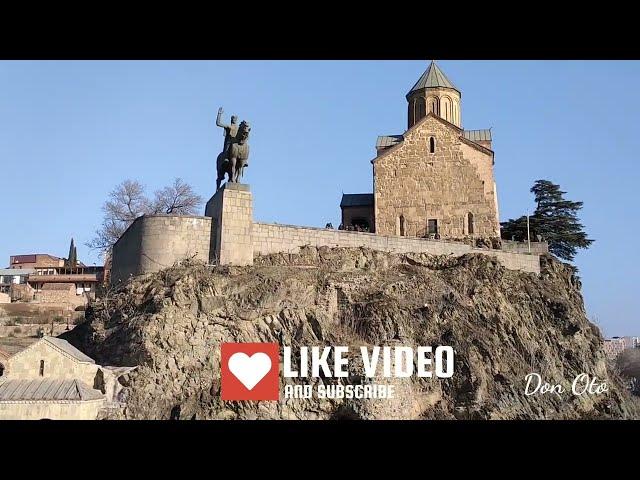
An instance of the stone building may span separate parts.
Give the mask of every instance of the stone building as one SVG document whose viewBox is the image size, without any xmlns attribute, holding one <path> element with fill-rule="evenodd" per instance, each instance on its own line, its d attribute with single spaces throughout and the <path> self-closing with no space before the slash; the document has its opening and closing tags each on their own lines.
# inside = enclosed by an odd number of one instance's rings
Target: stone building
<svg viewBox="0 0 640 480">
<path fill-rule="evenodd" d="M 607 357 L 611 360 L 615 360 L 621 352 L 622 353 L 626 348 L 624 339 L 617 337 L 612 338 L 604 340 L 604 350 Z"/>
<path fill-rule="evenodd" d="M 14 255 L 10 256 L 9 267 L 11 269 L 32 269 L 41 274 L 53 274 L 57 268 L 61 268 L 64 267 L 64 259 L 48 254 L 26 254 L 24 255 Z"/>
<path fill-rule="evenodd" d="M 30 274 L 35 274 L 37 270 L 28 268 L 22 269 L 8 269 L 0 268 L 0 292 L 10 294 L 12 289 L 18 286 L 25 286 L 29 283 L 27 281 Z"/>
<path fill-rule="evenodd" d="M 85 384 L 93 385 L 99 366 L 89 357 L 66 341 L 56 337 L 47 336 L 37 339 L 22 339 L 24 343 L 18 344 L 13 339 L 0 339 L 0 350 L 4 355 L 4 359 L 0 359 L 3 365 L 3 376 L 9 376 L 20 379 L 31 379 L 43 377 L 52 377 L 68 380 L 77 379 Z"/>
<path fill-rule="evenodd" d="M 44 304 L 55 306 L 59 306 L 63 308 L 74 309 L 87 304 L 87 296 L 77 293 L 77 289 L 74 283 L 44 283 L 34 294 L 33 301 Z"/>
<path fill-rule="evenodd" d="M 640 348 L 640 337 L 636 336 L 631 336 L 617 337 L 618 336 L 610 338 L 604 340 L 604 349 L 606 354 L 609 359 L 614 360 L 618 357 L 619 354 L 626 350 Z"/>
<path fill-rule="evenodd" d="M 3 339 L 0 343 L 0 419 L 95 419 L 105 403 L 106 398 L 103 392 L 94 387 L 100 368 L 93 360 L 64 340 L 54 337 L 45 337 L 38 339 L 22 339 L 21 343 L 10 339 Z"/>
<path fill-rule="evenodd" d="M 345 194 L 341 202 L 343 227 L 348 228 L 358 225 L 381 235 L 459 239 L 471 237 L 499 238 L 500 234 L 497 196 L 493 170 L 494 155 L 490 130 L 466 130 L 462 129 L 461 93 L 433 61 L 406 96 L 408 104 L 408 128 L 402 135 L 379 136 L 376 145 L 377 155 L 373 160 L 373 194 Z"/>
<path fill-rule="evenodd" d="M 116 367 L 97 365 L 94 360 L 61 338 L 45 336 L 41 338 L 0 338 L 0 419 L 94 419 L 109 409 L 120 409 L 124 407 L 128 393 L 123 378 L 137 367 Z"/>
<path fill-rule="evenodd" d="M 99 391 L 91 388 L 77 380 L 68 380 L 53 378 L 29 379 L 23 379 L 0 378 L 0 420 L 39 420 L 43 419 L 60 420 L 91 420 L 96 419 L 105 402 L 105 396 Z"/>
</svg>

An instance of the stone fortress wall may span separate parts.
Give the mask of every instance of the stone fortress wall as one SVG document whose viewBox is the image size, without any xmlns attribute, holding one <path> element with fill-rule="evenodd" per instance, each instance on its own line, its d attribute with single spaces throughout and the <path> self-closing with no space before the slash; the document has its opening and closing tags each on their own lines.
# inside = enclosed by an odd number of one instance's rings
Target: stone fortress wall
<svg viewBox="0 0 640 480">
<path fill-rule="evenodd" d="M 422 253 L 459 256 L 469 253 L 476 253 L 495 257 L 508 269 L 534 273 L 540 273 L 539 254 L 547 252 L 546 244 L 532 244 L 532 254 L 522 250 L 526 245 L 509 242 L 504 250 L 479 249 L 464 243 L 329 229 L 254 222 L 252 218 L 252 196 L 247 185 L 237 184 L 226 184 L 207 203 L 205 216 L 183 216 L 161 215 L 143 216 L 136 219 L 114 246 L 112 262 L 112 286 L 132 276 L 158 271 L 186 258 L 195 258 L 212 264 L 229 265 L 251 265 L 255 256 L 281 252 L 294 253 L 304 246 L 361 247 L 397 253 Z"/>
<path fill-rule="evenodd" d="M 529 253 L 529 247 L 527 242 L 522 242 L 506 240 L 502 239 L 502 250 L 506 252 L 519 253 Z M 547 242 L 533 242 L 532 240 L 530 247 L 530 253 L 539 255 L 547 253 L 549 251 Z"/>
<path fill-rule="evenodd" d="M 366 247 L 371 249 L 395 253 L 424 253 L 436 255 L 448 255 L 461 256 L 468 253 L 476 253 L 493 256 L 499 260 L 503 266 L 509 269 L 535 273 L 540 273 L 539 254 L 512 253 L 507 251 L 473 248 L 469 244 L 419 238 L 379 235 L 370 233 L 264 223 L 254 222 L 252 239 L 254 255 L 263 255 L 280 252 L 295 253 L 303 246 L 360 247 Z"/>
<path fill-rule="evenodd" d="M 177 261 L 192 257 L 206 262 L 210 261 L 210 247 L 212 224 L 212 218 L 205 216 L 145 215 L 136 219 L 123 234 L 113 247 L 111 283 L 116 284 L 132 276 L 150 272 L 154 272 L 173 265 Z"/>
</svg>

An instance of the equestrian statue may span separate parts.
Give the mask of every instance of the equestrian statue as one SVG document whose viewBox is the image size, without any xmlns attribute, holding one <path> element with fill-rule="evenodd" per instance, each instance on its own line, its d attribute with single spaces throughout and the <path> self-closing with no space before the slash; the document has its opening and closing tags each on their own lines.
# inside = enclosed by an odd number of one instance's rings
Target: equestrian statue
<svg viewBox="0 0 640 480">
<path fill-rule="evenodd" d="M 238 127 L 237 122 L 237 116 L 232 116 L 230 125 L 226 125 L 221 122 L 223 113 L 223 109 L 219 107 L 216 123 L 217 126 L 223 128 L 225 137 L 223 151 L 217 156 L 217 171 L 216 190 L 219 190 L 222 182 L 227 174 L 229 183 L 237 183 L 242 178 L 244 169 L 248 164 L 249 150 L 248 139 L 251 128 L 247 122 L 242 121 Z"/>
</svg>

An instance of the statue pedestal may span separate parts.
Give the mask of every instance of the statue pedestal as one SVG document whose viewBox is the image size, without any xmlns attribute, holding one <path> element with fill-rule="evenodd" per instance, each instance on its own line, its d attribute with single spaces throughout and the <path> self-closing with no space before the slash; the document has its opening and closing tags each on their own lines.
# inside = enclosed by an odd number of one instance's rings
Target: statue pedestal
<svg viewBox="0 0 640 480">
<path fill-rule="evenodd" d="M 253 265 L 253 257 L 252 230 L 253 225 L 252 196 L 249 185 L 237 183 L 226 183 L 215 193 L 207 203 L 205 209 L 205 216 L 212 217 L 209 262 L 221 265 Z"/>
</svg>

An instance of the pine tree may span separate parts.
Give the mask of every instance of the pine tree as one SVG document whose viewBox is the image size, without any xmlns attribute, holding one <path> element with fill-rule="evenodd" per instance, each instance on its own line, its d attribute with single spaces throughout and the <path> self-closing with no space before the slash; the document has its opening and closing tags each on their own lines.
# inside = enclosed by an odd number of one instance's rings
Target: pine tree
<svg viewBox="0 0 640 480">
<path fill-rule="evenodd" d="M 595 241 L 588 238 L 578 217 L 578 212 L 583 208 L 583 202 L 577 202 L 566 200 L 564 196 L 566 192 L 560 190 L 559 186 L 547 180 L 537 180 L 530 191 L 534 194 L 537 206 L 535 212 L 530 218 L 530 233 L 532 239 L 536 239 L 538 235 L 548 242 L 550 252 L 562 259 L 572 261 L 577 253 L 577 249 L 586 249 Z M 527 241 L 527 220 L 525 215 L 517 219 L 512 219 L 502 223 L 502 238 L 507 239 L 514 238 L 518 241 Z"/>
<path fill-rule="evenodd" d="M 72 238 L 71 240 L 67 262 L 67 264 L 69 268 L 73 268 L 76 266 L 77 260 L 77 251 L 74 243 L 74 239 Z"/>
</svg>

